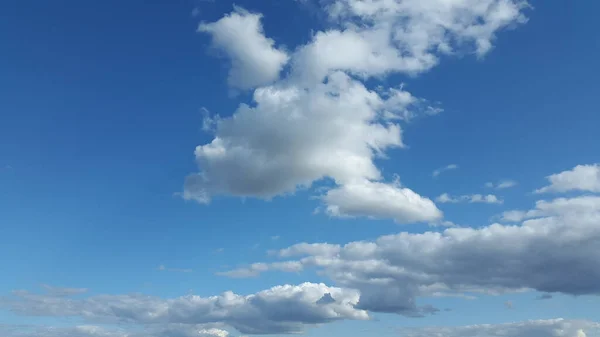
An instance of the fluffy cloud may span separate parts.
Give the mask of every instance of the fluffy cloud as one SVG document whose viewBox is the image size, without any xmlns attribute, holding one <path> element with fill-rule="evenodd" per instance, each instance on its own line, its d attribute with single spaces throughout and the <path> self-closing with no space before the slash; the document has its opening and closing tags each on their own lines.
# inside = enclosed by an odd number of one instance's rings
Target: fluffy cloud
<svg viewBox="0 0 600 337">
<path fill-rule="evenodd" d="M 523 1 L 503 0 L 459 0 L 455 1 L 433 0 L 384 1 L 332 0 L 325 8 L 332 22 L 340 23 L 340 28 L 317 33 L 312 43 L 300 49 L 297 56 L 299 65 L 306 65 L 300 70 L 304 75 L 308 74 L 313 78 L 320 78 L 330 69 L 340 69 L 363 77 L 384 75 L 391 72 L 419 73 L 430 69 L 438 63 L 440 55 L 475 51 L 479 56 L 483 56 L 490 50 L 496 32 L 510 25 L 527 21 L 520 11 L 528 5 Z"/>
<path fill-rule="evenodd" d="M 560 198 L 549 201 L 537 201 L 535 209 L 526 212 L 530 217 L 519 225 L 511 226 L 496 224 L 478 228 L 449 228 L 441 232 L 428 232 L 420 234 L 405 233 L 383 236 L 374 241 L 359 241 L 341 245 L 323 243 L 317 244 L 302 243 L 282 250 L 278 254 L 284 258 L 294 258 L 306 268 L 315 268 L 344 287 L 358 289 L 361 293 L 358 307 L 365 310 L 398 313 L 409 316 L 421 314 L 432 308 L 417 305 L 416 299 L 437 294 L 494 293 L 529 290 L 551 293 L 555 292 L 575 295 L 600 294 L 600 197 L 585 196 L 570 199 Z"/>
<path fill-rule="evenodd" d="M 580 216 L 584 217 L 594 213 L 600 212 L 600 197 L 596 196 L 578 196 L 580 197 L 568 198 L 557 198 L 551 201 L 541 200 L 536 202 L 536 208 L 527 211 L 517 210 L 504 211 L 501 216 L 501 220 L 508 222 L 519 222 L 528 219 L 546 216 L 566 216 L 575 217 Z"/>
<path fill-rule="evenodd" d="M 498 336 L 509 337 L 587 337 L 600 336 L 600 324 L 595 322 L 560 319 L 553 319 L 551 320 L 533 320 L 515 323 L 499 324 L 487 324 L 453 327 L 434 327 L 410 329 L 401 329 L 401 336 L 406 337 L 494 337 Z"/>
<path fill-rule="evenodd" d="M 547 177 L 551 185 L 546 186 L 535 191 L 537 193 L 557 192 L 578 191 L 586 191 L 598 193 L 600 192 L 600 164 L 595 164 L 591 165 L 578 165 L 571 170 L 553 174 Z"/>
<path fill-rule="evenodd" d="M 289 58 L 285 52 L 274 47 L 274 41 L 264 36 L 263 29 L 260 21 L 262 16 L 258 14 L 250 13 L 241 8 L 236 7 L 234 12 L 213 23 L 204 23 L 199 26 L 198 30 L 212 36 L 214 46 L 225 53 L 231 61 L 231 68 L 229 73 L 228 82 L 231 87 L 242 89 L 250 89 L 273 82 L 279 78 L 279 74 Z"/>
<path fill-rule="evenodd" d="M 250 295 L 243 296 L 228 292 L 219 296 L 203 297 L 191 295 L 170 299 L 164 299 L 140 295 L 104 295 L 78 299 L 67 298 L 50 294 L 36 294 L 25 291 L 16 291 L 12 299 L 4 303 L 18 314 L 33 316 L 69 316 L 81 318 L 89 322 L 143 324 L 163 326 L 178 330 L 196 328 L 190 325 L 218 323 L 233 327 L 242 333 L 253 334 L 298 333 L 303 331 L 305 327 L 345 319 L 369 319 L 366 311 L 355 308 L 359 298 L 359 291 L 332 287 L 321 284 L 305 283 L 297 286 L 279 286 Z M 327 293 L 334 301 L 320 301 Z M 202 330 L 206 334 L 215 330 Z M 107 337 L 118 336 L 106 333 Z M 170 335 L 163 333 L 161 337 Z M 173 336 L 189 336 L 183 334 Z"/>
<path fill-rule="evenodd" d="M 399 223 L 439 220 L 441 213 L 430 200 L 405 187 L 385 182 L 373 159 L 385 157 L 386 149 L 404 147 L 400 123 L 416 116 L 437 114 L 440 109 L 412 95 L 401 87 L 370 89 L 361 81 L 373 76 L 383 76 L 392 72 L 416 73 L 432 68 L 438 61 L 437 54 L 449 54 L 473 47 L 481 56 L 490 49 L 495 33 L 509 25 L 526 21 L 521 11 L 525 6 L 523 2 L 514 0 L 406 1 L 370 1 L 340 0 L 331 2 L 324 8 L 334 24 L 332 29 L 316 33 L 310 41 L 290 54 L 291 70 L 285 77 L 269 85 L 259 87 L 254 91 L 252 104 L 241 104 L 231 117 L 214 119 L 214 138 L 210 143 L 198 146 L 194 152 L 201 171 L 186 178 L 182 197 L 207 204 L 214 195 L 267 198 L 293 193 L 299 188 L 308 188 L 316 181 L 326 178 L 332 179 L 335 185 L 322 199 L 329 214 L 335 216 L 360 216 L 393 218 Z M 217 22 L 201 25 L 201 30 L 212 33 L 216 45 L 225 50 L 232 60 L 233 67 L 229 82 L 240 82 L 246 88 L 276 79 L 287 57 L 273 48 L 273 42 L 262 35 L 258 16 L 239 9 Z M 265 79 L 257 82 L 247 83 L 232 78 Z M 381 203 L 381 193 L 392 198 Z M 361 202 L 354 201 L 359 195 Z"/>
<path fill-rule="evenodd" d="M 218 122 L 216 138 L 210 143 L 196 148 L 196 158 L 203 171 L 188 177 L 185 186 L 184 197 L 207 203 L 212 195 L 224 194 L 228 195 L 261 197 L 267 199 L 281 194 L 292 193 L 300 186 L 308 187 L 315 181 L 328 177 L 333 178 L 339 188 L 331 190 L 323 199 L 332 215 L 363 215 L 379 217 L 391 217 L 402 223 L 412 221 L 428 221 L 440 218 L 440 212 L 431 201 L 395 184 L 386 184 L 378 181 L 383 177 L 373 161 L 376 156 L 382 156 L 387 148 L 403 146 L 400 125 L 391 122 L 379 123 L 381 119 L 404 109 L 403 104 L 412 104 L 412 100 L 401 100 L 396 98 L 406 93 L 397 89 L 384 95 L 367 89 L 364 85 L 341 72 L 336 72 L 329 75 L 326 83 L 320 83 L 310 90 L 301 90 L 296 87 L 286 87 L 274 86 L 257 89 L 254 94 L 255 107 L 242 105 L 235 114 L 235 118 L 223 119 Z M 392 197 L 383 208 L 366 198 L 380 191 Z M 376 208 L 356 204 L 351 200 L 359 192 L 372 193 L 361 195 L 362 199 Z"/>
<path fill-rule="evenodd" d="M 458 203 L 462 202 L 475 203 L 502 204 L 504 202 L 496 196 L 491 194 L 485 195 L 478 194 L 468 195 L 463 195 L 454 197 L 449 195 L 448 193 L 444 193 L 436 198 L 436 201 L 442 203 Z"/>
<path fill-rule="evenodd" d="M 386 184 L 378 182 L 373 182 L 365 181 L 361 183 L 346 184 L 340 187 L 329 190 L 323 198 L 327 206 L 326 211 L 329 215 L 339 217 L 367 216 L 375 218 L 393 218 L 398 224 L 439 220 L 442 216 L 442 212 L 438 209 L 432 201 L 419 195 L 408 188 L 403 188 L 398 184 Z"/>
<path fill-rule="evenodd" d="M 454 164 L 451 164 L 444 167 L 434 170 L 432 174 L 433 177 L 437 177 L 438 176 L 442 173 L 449 170 L 454 170 L 458 169 L 458 165 Z"/>
</svg>

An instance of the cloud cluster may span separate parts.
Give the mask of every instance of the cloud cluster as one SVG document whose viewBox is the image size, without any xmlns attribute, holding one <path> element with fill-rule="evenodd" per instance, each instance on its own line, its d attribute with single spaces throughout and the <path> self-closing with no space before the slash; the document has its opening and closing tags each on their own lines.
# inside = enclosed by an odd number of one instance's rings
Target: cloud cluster
<svg viewBox="0 0 600 337">
<path fill-rule="evenodd" d="M 297 286 L 288 285 L 275 287 L 247 296 L 238 295 L 232 292 L 226 292 L 219 296 L 203 297 L 192 295 L 169 299 L 164 299 L 140 295 L 102 295 L 76 299 L 50 294 L 37 294 L 25 291 L 16 291 L 13 298 L 3 304 L 8 305 L 15 313 L 31 316 L 43 316 L 78 317 L 92 323 L 119 323 L 155 325 L 159 328 L 195 329 L 189 325 L 208 324 L 223 324 L 234 328 L 243 333 L 251 334 L 298 333 L 304 331 L 305 327 L 346 319 L 364 320 L 369 318 L 366 311 L 356 308 L 360 294 L 355 290 L 332 287 L 321 284 L 305 283 Z M 330 300 L 326 302 L 319 301 L 326 295 Z"/>
<path fill-rule="evenodd" d="M 405 337 L 495 337 L 499 336 L 508 337 L 593 337 L 600 336 L 600 323 L 581 320 L 569 320 L 560 318 L 547 320 L 534 320 L 502 324 L 488 324 L 446 327 L 406 328 L 402 328 L 398 331 L 400 336 Z M 226 337 L 230 335 L 228 331 L 217 328 L 207 328 L 197 325 L 181 325 L 173 324 L 159 328 L 148 327 L 140 331 L 132 331 L 119 328 L 109 328 L 98 326 L 86 325 L 67 328 L 26 326 L 6 326 L 0 325 L 0 331 L 3 337 Z"/>
<path fill-rule="evenodd" d="M 387 182 L 375 163 L 375 158 L 384 158 L 387 149 L 404 147 L 400 122 L 419 116 L 440 113 L 439 108 L 405 91 L 402 86 L 387 88 L 368 88 L 363 81 L 371 77 L 381 77 L 393 72 L 418 73 L 429 69 L 438 63 L 438 55 L 446 55 L 472 49 L 480 56 L 489 51 L 496 32 L 511 25 L 526 22 L 521 10 L 527 5 L 519 0 L 459 0 L 450 2 L 441 0 L 379 1 L 338 0 L 329 2 L 324 8 L 334 28 L 317 32 L 307 44 L 299 46 L 289 54 L 290 71 L 279 79 L 280 68 L 288 61 L 288 56 L 274 47 L 273 41 L 265 37 L 260 26 L 260 16 L 240 9 L 216 22 L 202 24 L 200 30 L 212 34 L 216 47 L 224 50 L 232 61 L 230 84 L 244 88 L 255 87 L 251 104 L 241 104 L 231 117 L 214 119 L 214 140 L 196 148 L 195 156 L 201 172 L 186 177 L 183 198 L 207 204 L 215 194 L 268 199 L 293 193 L 299 188 L 309 188 L 314 182 L 330 178 L 335 184 L 321 199 L 330 216 L 363 216 L 375 218 L 391 218 L 400 223 L 438 221 L 442 215 L 432 201 L 397 183 Z"/>
<path fill-rule="evenodd" d="M 560 198 L 549 201 L 537 201 L 535 209 L 525 212 L 528 216 L 520 225 L 507 225 L 495 224 L 478 228 L 449 228 L 441 232 L 428 232 L 420 234 L 406 233 L 383 236 L 374 241 L 358 241 L 341 245 L 322 243 L 315 244 L 303 243 L 286 248 L 278 252 L 279 256 L 302 264 L 303 268 L 315 268 L 343 287 L 360 290 L 359 308 L 377 312 L 392 312 L 410 316 L 424 314 L 432 308 L 416 305 L 416 299 L 440 294 L 495 293 L 529 290 L 551 293 L 555 292 L 574 295 L 600 294 L 600 197 L 582 196 L 568 199 Z M 270 270 L 269 264 L 265 264 L 263 269 Z"/>
<path fill-rule="evenodd" d="M 550 185 L 544 187 L 536 190 L 535 193 L 561 192 L 576 191 L 580 191 L 600 193 L 600 164 L 593 164 L 591 165 L 578 165 L 571 170 L 565 171 L 556 174 L 552 174 L 546 178 L 550 181 Z"/>
</svg>

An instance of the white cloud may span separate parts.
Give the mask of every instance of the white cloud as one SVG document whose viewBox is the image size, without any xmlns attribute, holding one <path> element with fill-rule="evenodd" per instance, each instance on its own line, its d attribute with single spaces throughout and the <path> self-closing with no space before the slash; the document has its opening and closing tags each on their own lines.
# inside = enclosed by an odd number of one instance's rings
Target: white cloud
<svg viewBox="0 0 600 337">
<path fill-rule="evenodd" d="M 392 312 L 413 316 L 425 313 L 432 308 L 416 305 L 416 298 L 431 296 L 435 293 L 496 293 L 532 290 L 548 293 L 555 292 L 574 295 L 595 294 L 600 292 L 600 228 L 600 197 L 586 196 L 568 199 L 562 198 L 549 201 L 537 201 L 535 209 L 526 212 L 530 218 L 515 226 L 495 224 L 478 228 L 448 228 L 441 232 L 428 232 L 420 234 L 406 233 L 383 236 L 374 241 L 359 241 L 341 245 L 323 243 L 317 244 L 305 243 L 282 249 L 279 256 L 299 262 L 306 268 L 314 268 L 344 287 L 358 289 L 361 293 L 358 308 L 374 311 Z"/>
<path fill-rule="evenodd" d="M 329 177 L 334 179 L 339 188 L 330 191 L 323 199 L 330 206 L 352 215 L 385 216 L 392 215 L 398 222 L 405 222 L 415 217 L 416 212 L 427 211 L 416 218 L 427 220 L 439 217 L 439 211 L 431 201 L 418 195 L 407 188 L 399 188 L 393 184 L 384 185 L 380 172 L 373 161 L 376 156 L 382 156 L 387 148 L 403 146 L 400 125 L 389 122 L 378 123 L 384 111 L 390 114 L 403 108 L 396 102 L 390 105 L 389 100 L 400 94 L 399 90 L 385 98 L 343 73 L 337 72 L 330 75 L 327 83 L 322 83 L 307 91 L 292 87 L 270 87 L 258 89 L 254 93 L 255 107 L 241 105 L 234 118 L 219 120 L 216 137 L 210 144 L 198 146 L 196 150 L 196 158 L 203 172 L 187 177 L 183 198 L 206 202 L 215 194 L 259 197 L 268 199 L 281 194 L 292 193 L 300 186 L 310 186 L 314 181 Z M 358 208 L 348 202 L 350 196 L 342 194 L 356 192 L 358 188 L 364 191 L 381 190 L 396 197 L 394 205 L 388 201 L 387 209 Z"/>
<path fill-rule="evenodd" d="M 434 170 L 432 174 L 433 177 L 437 177 L 438 176 L 442 173 L 449 170 L 453 170 L 458 169 L 458 165 L 454 164 L 451 164 L 444 167 Z"/>
<path fill-rule="evenodd" d="M 329 190 L 323 198 L 327 206 L 326 211 L 329 215 L 338 217 L 353 216 L 368 216 L 376 218 L 392 218 L 399 224 L 439 220 L 442 216 L 442 212 L 438 209 L 432 201 L 419 195 L 407 188 L 403 188 L 398 184 L 387 184 L 376 182 L 363 181 L 365 182 L 348 184 Z"/>
<path fill-rule="evenodd" d="M 475 203 L 502 204 L 504 202 L 496 196 L 491 194 L 485 195 L 479 194 L 467 195 L 463 195 L 454 197 L 449 195 L 448 193 L 444 193 L 436 198 L 436 201 L 440 203 L 458 203 L 462 202 Z"/>
<path fill-rule="evenodd" d="M 500 336 L 507 337 L 586 337 L 600 336 L 600 323 L 580 320 L 554 319 L 549 320 L 531 320 L 522 322 L 499 324 L 484 324 L 464 326 L 444 327 L 433 327 L 405 329 L 401 329 L 401 335 L 404 337 L 492 337 Z"/>
<path fill-rule="evenodd" d="M 277 334 L 302 332 L 304 328 L 338 320 L 351 319 L 363 320 L 369 318 L 366 311 L 355 308 L 360 293 L 356 290 L 331 287 L 322 284 L 304 283 L 297 286 L 286 285 L 278 286 L 251 295 L 241 296 L 228 291 L 219 296 L 203 297 L 192 295 L 166 299 L 141 295 L 101 295 L 78 299 L 69 298 L 47 294 L 36 294 L 25 291 L 16 291 L 13 298 L 0 304 L 7 305 L 17 314 L 33 316 L 77 317 L 91 323 L 124 323 L 144 325 L 148 324 L 180 328 L 201 324 L 223 324 L 234 328 L 242 333 L 253 334 Z M 335 300 L 325 303 L 319 302 L 327 293 Z M 203 330 L 207 335 L 211 330 Z M 161 337 L 170 335 L 163 333 Z"/>
<path fill-rule="evenodd" d="M 528 219 L 546 216 L 567 215 L 575 217 L 576 216 L 585 216 L 588 214 L 596 212 L 600 212 L 600 197 L 596 196 L 578 196 L 580 197 L 568 198 L 557 198 L 551 201 L 541 200 L 536 202 L 536 208 L 527 211 L 517 210 L 504 211 L 501 216 L 501 220 L 508 222 L 519 222 Z"/>
<path fill-rule="evenodd" d="M 201 23 L 198 31 L 211 34 L 214 46 L 226 53 L 231 62 L 231 68 L 229 73 L 228 82 L 231 87 L 242 89 L 250 89 L 271 83 L 278 79 L 282 69 L 289 59 L 285 52 L 274 47 L 274 40 L 265 37 L 261 23 L 262 15 L 248 12 L 240 7 L 236 7 L 234 12 L 213 23 Z"/>
<path fill-rule="evenodd" d="M 185 199 L 206 203 L 215 195 L 267 198 L 294 193 L 297 189 L 310 187 L 314 182 L 326 178 L 332 179 L 336 185 L 323 198 L 330 215 L 390 217 L 400 223 L 438 219 L 441 213 L 431 201 L 406 188 L 385 182 L 374 161 L 375 157 L 384 159 L 387 149 L 404 147 L 400 122 L 422 115 L 438 114 L 441 109 L 415 97 L 401 87 L 369 89 L 360 81 L 373 76 L 384 76 L 391 72 L 417 73 L 431 68 L 439 61 L 436 55 L 463 51 L 472 46 L 480 56 L 488 51 L 496 32 L 510 25 L 526 21 L 521 11 L 525 6 L 523 2 L 515 0 L 459 0 L 450 2 L 442 0 L 379 1 L 359 2 L 352 0 L 339 0 L 324 8 L 334 24 L 331 30 L 317 32 L 311 40 L 290 54 L 291 70 L 283 79 L 275 80 L 288 57 L 273 48 L 273 42 L 263 37 L 258 16 L 239 9 L 215 23 L 201 25 L 201 30 L 212 32 L 216 45 L 224 49 L 234 61 L 229 82 L 241 82 L 246 89 L 262 82 L 275 81 L 271 85 L 258 87 L 254 92 L 252 105 L 241 104 L 232 117 L 211 119 L 215 137 L 210 143 L 198 146 L 194 152 L 201 172 L 186 177 L 183 195 Z M 358 190 L 366 192 L 380 191 L 395 198 L 382 205 L 362 194 L 363 205 L 350 200 Z M 265 79 L 247 84 L 244 79 Z"/>
<path fill-rule="evenodd" d="M 577 191 L 585 191 L 597 193 L 600 193 L 600 164 L 594 164 L 590 165 L 578 165 L 571 170 L 553 174 L 547 177 L 551 185 L 546 186 L 535 191 L 535 193 L 560 192 Z"/>
<path fill-rule="evenodd" d="M 307 68 L 314 77 L 319 77 L 329 69 L 340 69 L 364 76 L 376 76 L 395 71 L 411 73 L 413 74 L 429 70 L 439 62 L 438 54 L 450 54 L 473 50 L 481 57 L 490 50 L 496 32 L 510 25 L 527 21 L 520 11 L 527 5 L 523 1 L 501 0 L 463 0 L 451 1 L 437 0 L 379 1 L 335 0 L 326 9 L 333 22 L 341 22 L 342 29 L 317 33 L 313 42 L 299 53 L 301 59 L 308 59 L 311 66 Z"/>
</svg>

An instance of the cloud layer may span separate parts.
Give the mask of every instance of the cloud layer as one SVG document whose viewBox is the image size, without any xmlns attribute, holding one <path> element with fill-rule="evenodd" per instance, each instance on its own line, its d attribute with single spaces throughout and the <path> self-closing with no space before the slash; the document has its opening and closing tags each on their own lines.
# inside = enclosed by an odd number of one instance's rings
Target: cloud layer
<svg viewBox="0 0 600 337">
<path fill-rule="evenodd" d="M 297 286 L 279 286 L 250 295 L 244 296 L 229 292 L 207 298 L 191 295 L 169 299 L 164 299 L 140 295 L 103 295 L 77 299 L 51 294 L 37 294 L 25 291 L 15 291 L 11 300 L 4 300 L 1 304 L 7 305 L 17 314 L 31 316 L 79 317 L 90 323 L 115 323 L 167 325 L 178 324 L 192 325 L 207 324 L 224 324 L 234 328 L 243 333 L 252 334 L 297 333 L 304 331 L 305 327 L 313 326 L 338 320 L 351 319 L 363 320 L 369 318 L 367 312 L 355 307 L 359 299 L 358 291 L 327 286 L 323 284 L 305 283 Z M 320 301 L 327 294 L 331 300 L 326 302 Z"/>
<path fill-rule="evenodd" d="M 374 241 L 358 241 L 341 245 L 322 243 L 313 244 L 303 243 L 280 250 L 277 254 L 288 262 L 300 263 L 303 268 L 316 268 L 342 287 L 360 290 L 359 308 L 376 312 L 391 312 L 411 316 L 419 315 L 429 312 L 432 308 L 416 305 L 416 298 L 452 294 L 479 293 L 489 294 L 528 290 L 576 295 L 600 294 L 600 197 L 582 196 L 571 198 L 560 198 L 548 201 L 543 200 L 536 202 L 536 208 L 526 212 L 519 220 L 525 220 L 519 225 L 507 225 L 495 224 L 478 228 L 449 228 L 441 232 L 428 232 L 420 234 L 405 233 L 383 236 Z M 265 271 L 272 269 L 268 263 L 262 266 Z"/>
</svg>

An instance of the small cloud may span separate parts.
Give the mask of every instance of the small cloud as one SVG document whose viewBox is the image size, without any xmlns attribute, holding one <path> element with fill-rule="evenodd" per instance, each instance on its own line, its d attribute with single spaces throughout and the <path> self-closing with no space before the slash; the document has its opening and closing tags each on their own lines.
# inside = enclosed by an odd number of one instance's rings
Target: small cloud
<svg viewBox="0 0 600 337">
<path fill-rule="evenodd" d="M 487 188 L 504 189 L 510 188 L 515 186 L 519 183 L 513 180 L 507 179 L 506 180 L 502 180 L 496 183 L 491 182 L 487 182 L 484 186 Z"/>
<path fill-rule="evenodd" d="M 278 235 L 274 235 L 276 236 L 271 236 L 271 240 L 276 241 L 280 239 L 280 236 Z"/>
<path fill-rule="evenodd" d="M 504 306 L 508 309 L 513 309 L 514 306 L 513 305 L 512 301 L 506 301 L 505 303 L 504 301 Z"/>
<path fill-rule="evenodd" d="M 41 284 L 42 288 L 44 288 L 49 295 L 59 297 L 66 297 L 85 293 L 89 290 L 86 288 L 70 288 L 56 287 L 45 284 Z"/>
<path fill-rule="evenodd" d="M 156 269 L 160 271 L 175 272 L 186 273 L 190 273 L 194 270 L 190 269 L 174 268 L 169 268 L 164 265 L 161 265 Z"/>
<path fill-rule="evenodd" d="M 456 197 L 451 196 L 447 193 L 443 193 L 436 198 L 436 201 L 440 203 L 459 203 L 463 202 L 474 203 L 500 204 L 504 201 L 500 199 L 495 195 L 491 194 L 486 195 L 478 194 L 467 195 L 455 196 Z"/>
<path fill-rule="evenodd" d="M 433 222 L 429 223 L 429 226 L 436 227 L 461 227 L 451 221 L 447 221 L 447 220 L 445 221 Z"/>
<path fill-rule="evenodd" d="M 215 253 L 220 253 L 224 252 L 225 249 L 223 248 L 219 248 L 215 250 Z"/>
<path fill-rule="evenodd" d="M 506 180 L 499 182 L 497 186 L 495 187 L 498 189 L 504 189 L 513 187 L 517 185 L 517 182 L 513 180 Z"/>
<path fill-rule="evenodd" d="M 451 164 L 444 167 L 434 170 L 432 174 L 433 177 L 437 177 L 438 176 L 445 171 L 454 170 L 458 169 L 458 165 L 454 164 Z"/>
</svg>

